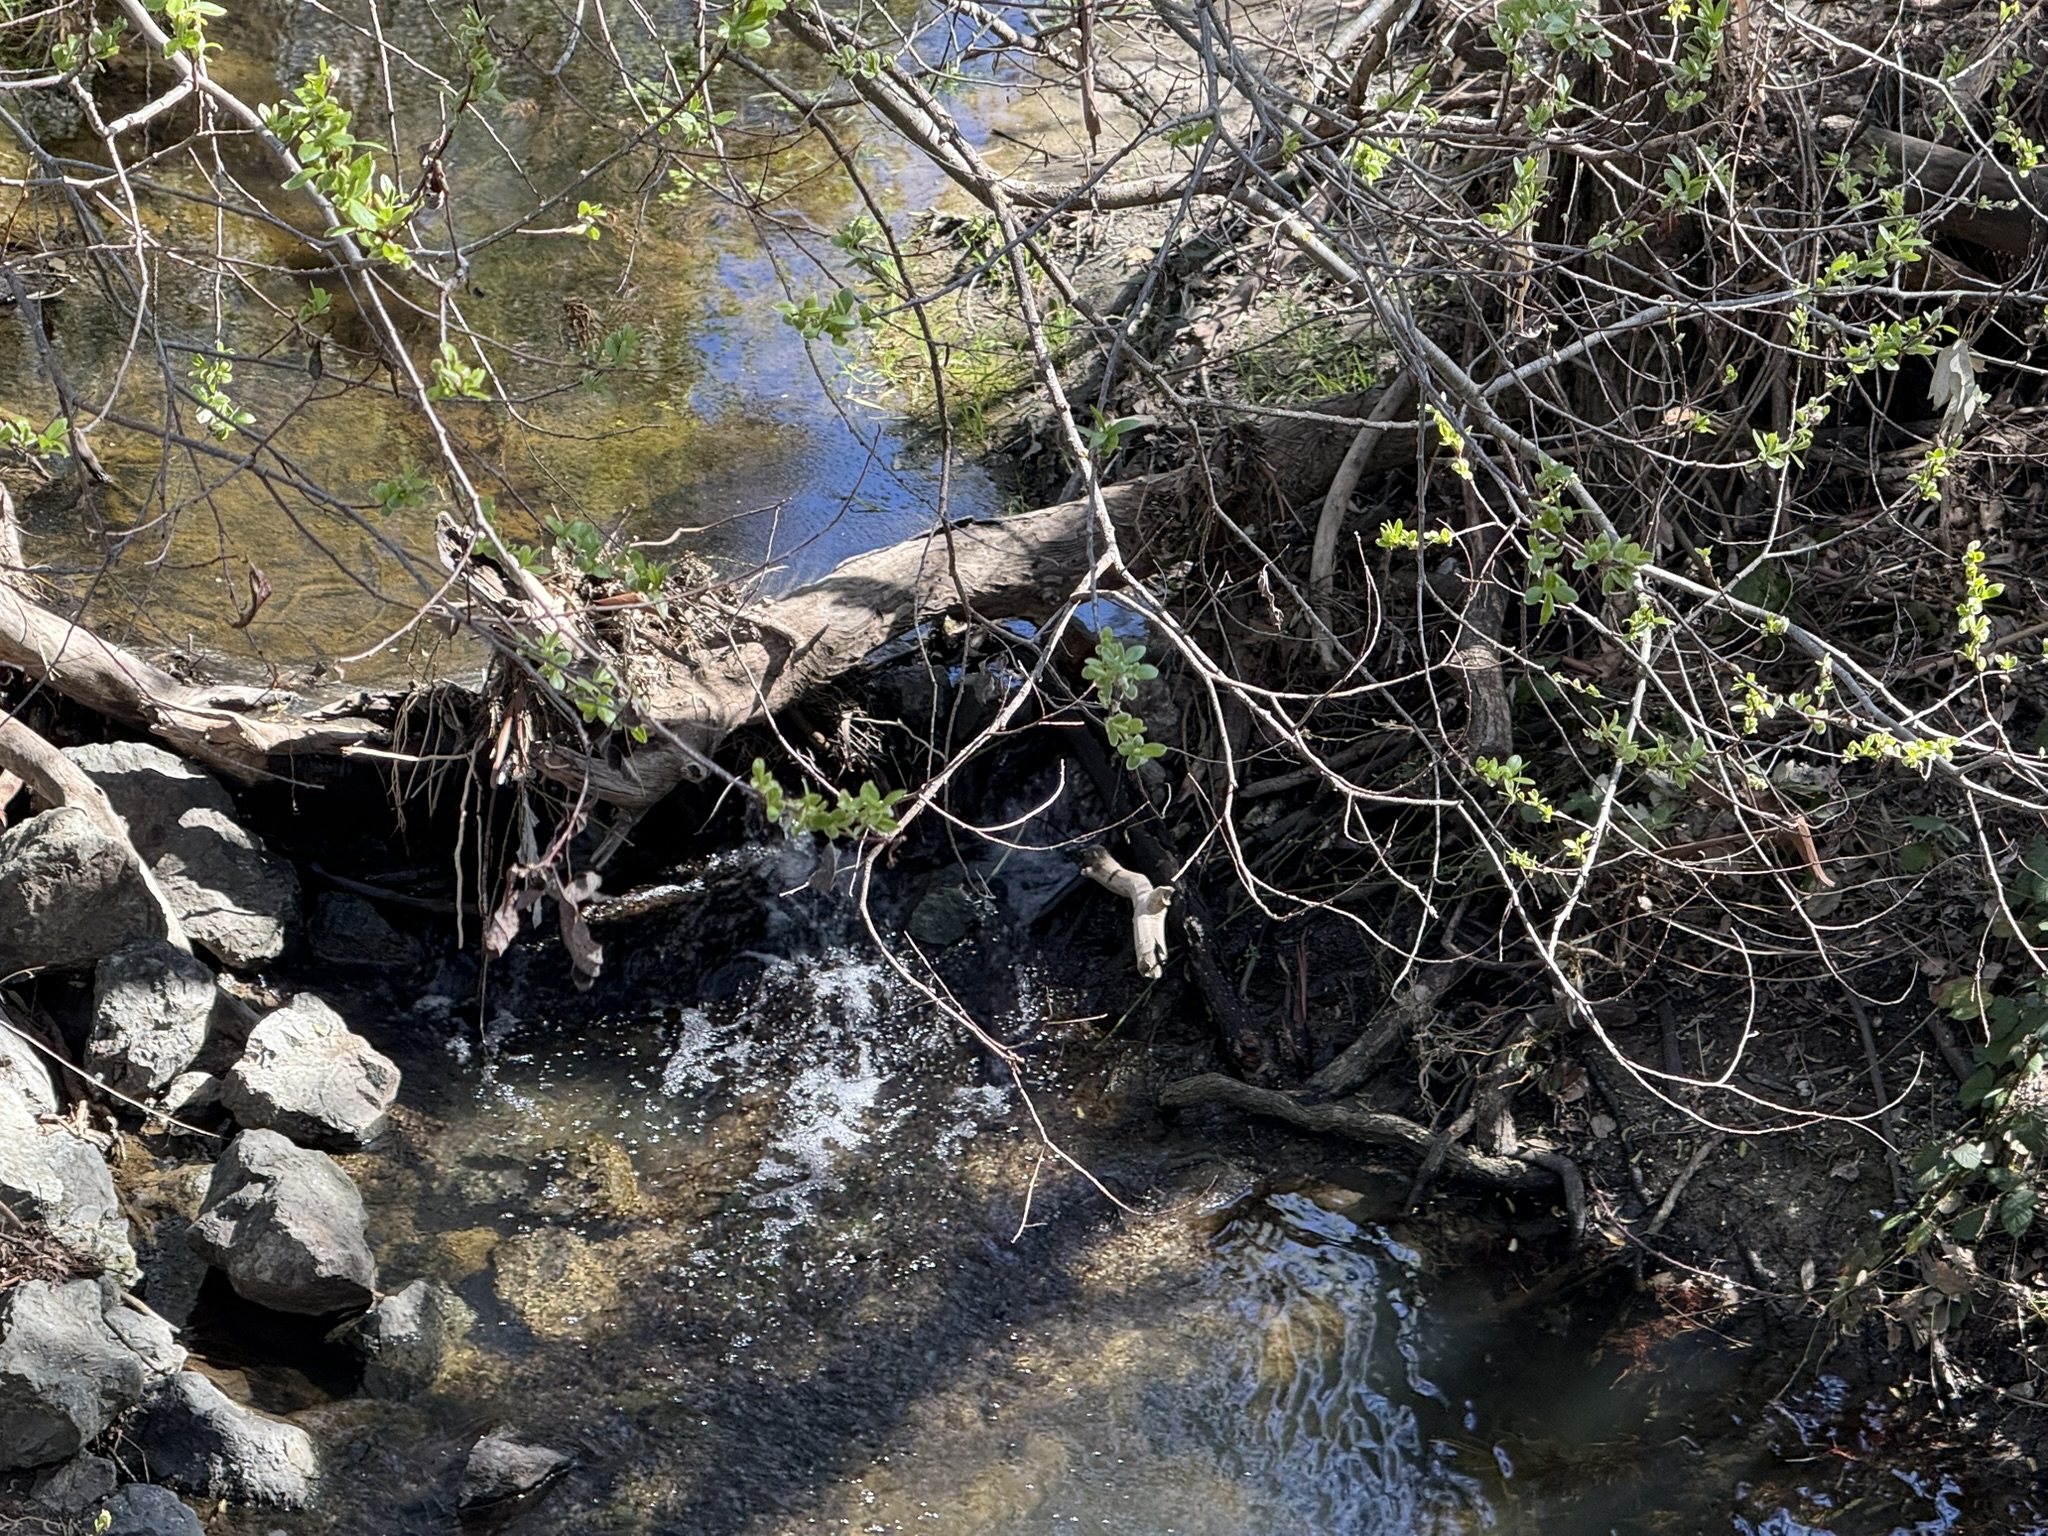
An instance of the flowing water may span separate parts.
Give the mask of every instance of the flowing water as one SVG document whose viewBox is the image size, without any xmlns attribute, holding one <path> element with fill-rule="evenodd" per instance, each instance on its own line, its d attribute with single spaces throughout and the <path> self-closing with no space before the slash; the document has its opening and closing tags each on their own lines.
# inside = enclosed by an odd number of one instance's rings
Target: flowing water
<svg viewBox="0 0 2048 1536">
<path fill-rule="evenodd" d="M 1406 1178 L 1362 1166 L 1269 1183 L 1303 1149 L 1253 1128 L 1230 1140 L 1161 1123 L 1144 1108 L 1150 1048 L 1093 1017 L 1056 957 L 1010 954 L 985 977 L 1007 1035 L 1031 1045 L 1030 1101 L 877 964 L 780 856 L 742 852 L 694 875 L 698 902 L 752 913 L 748 945 L 639 944 L 626 957 L 631 999 L 599 1019 L 559 1017 L 546 987 L 521 988 L 522 949 L 474 1016 L 475 977 L 454 962 L 421 991 L 373 990 L 350 1001 L 357 1024 L 406 1068 L 404 1107 L 385 1146 L 346 1160 L 366 1192 L 386 1287 L 427 1275 L 455 1289 L 477 1317 L 447 1374 L 415 1402 L 363 1399 L 347 1356 L 306 1328 L 234 1304 L 182 1251 L 205 1166 L 165 1169 L 134 1191 L 158 1215 L 148 1294 L 189 1324 L 199 1363 L 247 1399 L 315 1429 L 330 1463 L 321 1509 L 291 1517 L 232 1511 L 213 1528 L 242 1533 L 450 1533 L 461 1453 L 498 1423 L 576 1454 L 564 1481 L 499 1523 L 516 1532 L 779 1536 L 815 1531 L 1233 1536 L 1423 1536 L 1427 1533 L 2022 1531 L 2019 1515 L 1976 1511 L 1945 1469 L 1885 1458 L 1900 1415 L 1824 1377 L 1782 1397 L 1790 1362 L 1626 1294 L 1545 1294 L 1541 1271 L 1446 1227 L 1395 1219 Z M 467 320 L 510 344 L 494 358 L 510 390 L 539 389 L 574 352 L 564 301 L 642 335 L 634 373 L 528 401 L 519 427 L 459 404 L 447 414 L 516 516 L 558 509 L 679 545 L 787 583 L 932 521 L 937 467 L 884 408 L 830 399 L 772 302 L 814 283 L 767 221 L 621 184 L 607 198 L 651 213 L 642 233 L 505 240 L 482 254 L 460 299 Z M 173 466 L 169 520 L 150 499 L 156 452 L 109 429 L 98 441 L 117 483 L 94 504 L 26 497 L 29 553 L 90 596 L 99 621 L 292 681 L 376 642 L 432 584 L 431 508 L 346 519 L 200 460 Z M 378 391 L 359 322 L 336 318 L 323 381 L 306 374 L 306 337 L 276 323 L 307 291 L 273 240 L 239 232 L 249 282 L 218 299 L 242 400 L 265 424 L 289 419 L 305 477 L 352 501 L 429 446 L 409 408 Z M 468 233 L 602 150 L 612 129 L 515 59 L 496 153 L 463 139 L 450 167 Z M 370 47 L 350 13 L 262 4 L 221 23 L 236 88 L 272 100 L 324 55 L 351 101 L 380 98 Z M 52 303 L 56 341 L 88 396 L 113 386 L 127 325 L 74 292 Z M 1066 141 L 1057 113 L 997 81 L 955 99 L 974 136 Z M 54 412 L 19 329 L 0 330 L 0 407 L 41 420 Z M 830 231 L 855 211 L 849 195 L 794 165 L 778 217 Z M 944 201 L 931 173 L 871 146 L 862 163 L 900 210 Z M 190 345 L 213 340 L 215 294 L 189 281 L 165 286 L 165 334 Z M 392 33 L 426 53 L 449 47 L 432 10 L 395 6 Z M 948 480 L 956 514 L 995 506 L 988 480 L 956 464 Z M 251 562 L 277 594 L 246 629 L 231 629 Z M 433 118 L 432 98 L 399 79 L 394 99 L 409 123 Z M 435 665 L 417 636 L 365 670 Z M 1046 1152 L 1040 1121 L 1123 1205 Z M 154 388 L 146 363 L 126 376 L 129 405 Z"/>
<path fill-rule="evenodd" d="M 843 909 L 804 888 L 804 857 L 752 848 L 715 859 L 683 881 L 698 916 L 647 919 L 626 961 L 640 1005 L 570 1021 L 544 947 L 516 951 L 481 1020 L 466 1012 L 476 978 L 458 961 L 419 991 L 336 996 L 407 1072 L 403 1112 L 384 1146 L 344 1160 L 366 1192 L 385 1288 L 427 1275 L 455 1289 L 477 1320 L 445 1376 L 408 1403 L 360 1398 L 347 1357 L 311 1332 L 240 1306 L 181 1253 L 198 1174 L 162 1174 L 148 1294 L 186 1316 L 202 1364 L 250 1401 L 309 1426 L 329 1458 L 321 1509 L 297 1516 L 233 1513 L 222 1528 L 252 1534 L 453 1532 L 460 1457 L 477 1434 L 502 1424 L 577 1456 L 573 1472 L 499 1524 L 518 1533 L 1116 1533 L 1120 1536 L 1431 1536 L 1435 1533 L 1935 1533 L 2033 1529 L 2016 1515 L 1991 1521 L 1946 1468 L 1889 1449 L 1913 1414 L 1797 1368 L 1798 1348 L 1721 1335 L 1712 1302 L 1692 1315 L 1617 1286 L 1548 1295 L 1556 1220 L 1526 1211 L 1519 1229 L 1552 1257 L 1531 1265 L 1501 1251 L 1498 1223 L 1398 1217 L 1407 1178 L 1251 1130 L 1166 1126 L 1144 1108 L 1156 1048 L 1086 1016 L 1060 965 L 1027 947 L 993 959 L 984 976 L 1002 1030 L 1028 1046 L 1030 1101 L 859 947 Z M 1032 1109 L 1124 1207 L 1044 1152 Z"/>
</svg>

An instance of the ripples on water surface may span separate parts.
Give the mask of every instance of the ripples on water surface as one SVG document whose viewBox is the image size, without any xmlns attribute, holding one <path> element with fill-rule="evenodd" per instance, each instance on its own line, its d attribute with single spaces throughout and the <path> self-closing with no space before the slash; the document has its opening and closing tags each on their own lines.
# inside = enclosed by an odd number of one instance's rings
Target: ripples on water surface
<svg viewBox="0 0 2048 1536">
<path fill-rule="evenodd" d="M 1419 1251 L 1440 1229 L 1386 1224 L 1406 1178 L 1260 1189 L 1204 1135 L 1162 1127 L 1141 1109 L 1144 1043 L 1103 1036 L 1055 975 L 1019 965 L 1001 1027 L 1030 1044 L 1035 1100 L 1063 1141 L 1141 1211 L 1126 1218 L 1040 1150 L 1022 1100 L 862 951 L 799 941 L 772 921 L 760 952 L 705 971 L 679 967 L 667 1002 L 570 1030 L 498 1013 L 481 1047 L 432 996 L 382 1034 L 408 1070 L 407 1111 L 390 1148 L 348 1160 L 366 1188 L 387 1287 L 429 1274 L 455 1287 L 480 1315 L 473 1343 L 428 1399 L 407 1405 L 331 1400 L 285 1366 L 211 1345 L 262 1406 L 299 1413 L 331 1449 L 326 1507 L 285 1527 L 294 1535 L 455 1531 L 448 1493 L 464 1446 L 499 1421 L 578 1451 L 579 1469 L 509 1528 L 529 1536 L 791 1536 L 818 1531 L 1225 1536 L 1637 1536 L 1930 1536 L 2028 1529 L 2026 1522 L 1957 1523 L 1958 1491 L 1933 1469 L 1886 1470 L 1884 1414 L 1836 1389 L 1759 1411 L 1791 1372 L 1700 1330 L 1635 1358 L 1610 1331 L 1627 1299 L 1502 1302 L 1499 1276 Z M 757 852 L 727 856 L 781 891 L 802 879 Z M 279 1523 L 251 1515 L 235 1536 L 263 1536 Z"/>
</svg>

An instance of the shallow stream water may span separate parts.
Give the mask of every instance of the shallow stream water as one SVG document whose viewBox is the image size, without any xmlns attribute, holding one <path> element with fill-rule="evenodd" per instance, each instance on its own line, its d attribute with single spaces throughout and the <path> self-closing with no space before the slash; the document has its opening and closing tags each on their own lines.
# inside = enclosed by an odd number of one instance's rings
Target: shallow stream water
<svg viewBox="0 0 2048 1536">
<path fill-rule="evenodd" d="M 553 512 L 706 558 L 722 576 L 762 570 L 771 590 L 816 577 L 847 556 L 930 528 L 942 498 L 935 452 L 890 411 L 887 382 L 857 348 L 807 347 L 774 306 L 839 284 L 814 258 L 862 205 L 818 145 L 760 153 L 780 121 L 750 90 L 734 88 L 732 136 L 744 170 L 778 189 L 752 213 L 646 176 L 649 156 L 622 163 L 584 193 L 619 213 L 594 240 L 561 233 L 504 238 L 479 249 L 449 313 L 478 332 L 506 405 L 443 401 L 440 412 L 512 536 L 542 542 L 541 519 Z M 186 389 L 191 358 L 216 348 L 237 359 L 232 393 L 302 478 L 357 506 L 351 514 L 201 455 L 169 454 L 149 435 L 102 426 L 93 438 L 114 482 L 82 502 L 72 478 L 38 496 L 33 475 L 17 475 L 28 557 L 87 600 L 91 618 L 150 647 L 189 649 L 219 668 L 307 683 L 316 665 L 370 651 L 346 670 L 357 681 L 466 664 L 427 633 L 376 649 L 441 578 L 431 531 L 449 488 L 440 482 L 419 506 L 386 515 L 367 510 L 373 486 L 409 463 L 446 482 L 418 406 L 391 393 L 365 327 L 334 278 L 304 273 L 304 252 L 267 225 L 229 222 L 224 247 L 237 278 L 217 284 L 168 262 L 155 274 L 158 331 L 129 359 L 132 317 L 94 298 L 89 265 L 52 230 L 40 266 L 52 339 L 82 397 L 155 421 L 167 384 Z M 560 31 L 554 10 L 533 0 L 493 8 L 510 101 L 459 132 L 449 158 L 448 228 L 476 241 L 612 152 L 634 113 L 594 39 L 556 82 L 514 40 Z M 402 69 L 388 80 L 393 123 L 362 6 L 254 0 L 214 24 L 224 49 L 215 70 L 249 101 L 277 102 L 324 59 L 362 137 L 407 144 L 433 136 L 443 104 L 433 85 Z M 1069 131 L 1032 96 L 984 78 L 954 100 L 965 131 L 986 145 L 996 132 L 1068 149 Z M 942 177 L 886 142 L 859 145 L 859 164 L 884 204 L 905 217 L 949 203 Z M 0 414 L 47 422 L 58 410 L 23 326 L 0 324 Z M 452 68 L 451 7 L 387 5 L 387 35 L 431 67 Z M 954 516 L 989 515 L 1001 505 L 990 479 L 958 453 L 943 479 Z M 627 326 L 639 337 L 630 369 L 580 377 L 597 337 Z M 36 98 L 35 125 L 54 145 L 86 144 L 82 120 Z M 164 235 L 212 244 L 211 216 L 168 201 Z M 277 181 L 275 167 L 230 141 L 230 170 L 258 190 Z M 424 286 L 425 314 L 406 318 L 423 369 L 441 333 Z M 332 314 L 296 327 L 290 320 L 318 280 L 335 300 Z M 250 564 L 262 568 L 274 595 L 242 629 Z M 651 69 L 656 46 L 622 29 L 614 42 L 631 65 Z M 206 189 L 175 159 L 157 172 L 189 194 Z M 802 54 L 777 47 L 767 61 L 806 79 Z M 317 336 L 325 374 L 307 371 Z"/>
<path fill-rule="evenodd" d="M 1027 952 L 990 962 L 1007 1035 L 1033 1043 L 1030 1103 L 854 944 L 844 912 L 802 888 L 802 857 L 752 848 L 714 860 L 687 883 L 727 915 L 746 906 L 764 948 L 723 953 L 643 944 L 646 1005 L 563 1030 L 512 966 L 481 1029 L 461 1014 L 474 976 L 451 964 L 407 1006 L 348 998 L 353 1018 L 406 1069 L 405 1108 L 386 1144 L 345 1161 L 364 1189 L 386 1289 L 426 1275 L 454 1287 L 478 1319 L 454 1365 L 428 1394 L 404 1404 L 358 1398 L 347 1358 L 304 1328 L 251 1314 L 180 1257 L 177 1175 L 166 1175 L 149 1291 L 166 1308 L 184 1298 L 199 1358 L 236 1392 L 315 1431 L 330 1463 L 318 1512 L 229 1515 L 235 1533 L 452 1533 L 459 1461 L 475 1435 L 500 1424 L 576 1455 L 573 1472 L 498 1525 L 515 1532 L 791 1536 L 798 1532 L 1117 1533 L 1121 1536 L 1423 1536 L 1427 1533 L 1937 1533 L 2035 1529 L 2015 1511 L 1987 1522 L 1948 1469 L 1890 1451 L 1913 1410 L 1865 1401 L 1781 1342 L 1765 1347 L 1619 1285 L 1548 1294 L 1544 1278 L 1563 1260 L 1548 1211 L 1474 1223 L 1398 1216 L 1407 1176 L 1238 1126 L 1171 1127 L 1143 1110 L 1154 1048 L 1080 1015 L 1082 994 Z M 1123 1207 L 1044 1151 L 1031 1109 Z M 1504 1220 L 1551 1255 L 1527 1265 L 1485 1233 Z"/>
<path fill-rule="evenodd" d="M 365 1191 L 387 1290 L 424 1275 L 454 1287 L 478 1319 L 451 1371 L 417 1402 L 361 1399 L 348 1358 L 307 1328 L 236 1305 L 182 1251 L 205 1165 L 165 1171 L 136 1192 L 158 1216 L 148 1295 L 189 1324 L 198 1362 L 246 1399 L 314 1428 L 330 1464 L 321 1508 L 302 1516 L 230 1511 L 214 1529 L 296 1536 L 452 1532 L 459 1459 L 478 1433 L 501 1423 L 577 1456 L 564 1481 L 498 1523 L 516 1532 L 776 1536 L 815 1531 L 1223 1536 L 1430 1536 L 1434 1533 L 1935 1533 L 2030 1529 L 2012 1510 L 1974 1508 L 1948 1470 L 1890 1458 L 1883 1447 L 1909 1409 L 1867 1404 L 1833 1379 L 1625 1292 L 1546 1294 L 1540 1268 L 1396 1217 L 1406 1175 L 1363 1164 L 1275 1180 L 1310 1152 L 1264 1131 L 1167 1126 L 1143 1109 L 1149 1046 L 1109 1030 L 1053 961 L 1009 953 L 992 962 L 1007 1035 L 1034 1043 L 1030 1102 L 871 959 L 777 855 L 743 851 L 696 875 L 701 899 L 759 907 L 759 948 L 640 967 L 633 1004 L 574 1027 L 522 999 L 516 961 L 477 1019 L 471 972 L 353 998 L 351 1019 L 406 1069 L 403 1108 L 385 1145 L 347 1161 Z M 562 359 L 565 298 L 643 330 L 645 364 L 631 378 L 535 403 L 520 430 L 449 412 L 529 518 L 553 507 L 655 539 L 687 526 L 686 545 L 735 567 L 765 561 L 788 583 L 931 521 L 935 468 L 885 410 L 829 403 L 803 347 L 771 309 L 786 290 L 760 225 L 690 203 L 661 211 L 637 239 L 506 241 L 479 263 L 465 305 L 473 323 Z M 422 590 L 431 509 L 338 529 L 243 482 L 180 485 L 176 520 L 157 524 L 141 499 L 156 461 L 110 434 L 100 446 L 119 482 L 98 511 L 29 502 L 29 553 L 92 591 L 96 618 L 288 678 L 372 643 Z M 292 414 L 308 473 L 355 496 L 427 447 L 405 408 L 372 391 L 343 331 L 317 385 L 295 345 L 241 371 L 243 399 L 266 422 Z M 271 100 L 323 55 L 356 100 L 372 95 L 366 45 L 344 15 L 268 2 L 234 16 L 240 89 Z M 589 152 L 593 131 L 543 89 L 494 124 L 520 170 L 480 152 L 454 165 L 465 215 L 482 220 Z M 70 298 L 55 305 L 58 340 L 86 392 L 106 386 L 126 329 Z M 1068 131 L 1034 99 L 994 83 L 955 98 L 973 133 L 1056 140 Z M 0 328 L 0 407 L 43 420 L 51 411 L 19 330 Z M 931 173 L 877 151 L 865 163 L 899 209 L 942 201 Z M 819 184 L 789 206 L 817 230 L 836 228 L 854 204 Z M 228 628 L 251 560 L 278 594 L 245 630 Z M 988 480 L 955 466 L 952 510 L 992 510 Z M 204 335 L 208 294 L 171 294 L 166 323 Z M 399 36 L 438 47 L 430 13 L 400 12 Z M 269 269 L 252 279 L 289 308 L 304 285 Z M 1048 1152 L 1039 1124 L 1120 1202 Z M 411 672 L 431 660 L 410 649 L 380 664 Z M 230 304 L 231 341 L 257 308 Z"/>
</svg>

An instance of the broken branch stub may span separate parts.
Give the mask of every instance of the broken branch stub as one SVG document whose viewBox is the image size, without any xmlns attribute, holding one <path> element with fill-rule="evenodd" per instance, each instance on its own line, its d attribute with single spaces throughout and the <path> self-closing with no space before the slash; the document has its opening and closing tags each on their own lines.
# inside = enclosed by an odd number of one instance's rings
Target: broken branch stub
<svg viewBox="0 0 2048 1536">
<path fill-rule="evenodd" d="M 1121 865 L 1103 848 L 1095 845 L 1083 853 L 1083 873 L 1112 893 L 1132 904 L 1134 957 L 1140 976 L 1157 980 L 1163 973 L 1163 964 L 1167 952 L 1166 915 L 1175 890 L 1171 884 L 1155 885 L 1150 879 Z"/>
</svg>

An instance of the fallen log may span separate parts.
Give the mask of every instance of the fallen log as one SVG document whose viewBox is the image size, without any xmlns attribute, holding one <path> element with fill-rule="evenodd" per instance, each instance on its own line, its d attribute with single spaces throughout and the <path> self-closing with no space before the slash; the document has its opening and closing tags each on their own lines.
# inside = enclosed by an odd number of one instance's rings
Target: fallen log
<svg viewBox="0 0 2048 1536">
<path fill-rule="evenodd" d="M 781 597 L 745 606 L 700 644 L 662 646 L 648 667 L 634 669 L 633 703 L 653 738 L 638 750 L 587 751 L 560 739 L 539 745 L 534 759 L 547 775 L 621 808 L 646 808 L 701 772 L 704 763 L 733 732 L 772 716 L 813 690 L 858 668 L 880 646 L 943 616 L 969 613 L 982 620 L 1043 619 L 1073 596 L 1100 554 L 1097 513 L 1079 499 L 1009 518 L 949 524 L 931 533 L 846 560 L 823 579 Z M 277 760 L 387 745 L 384 727 L 343 709 L 294 712 L 295 698 L 270 690 L 193 684 L 45 606 L 22 590 L 18 557 L 4 553 L 12 525 L 1 509 L 0 662 L 114 720 L 152 733 L 171 747 L 245 782 L 277 770 Z M 1107 487 L 1101 497 L 1127 562 L 1142 571 L 1153 520 L 1200 505 L 1216 475 L 1234 476 L 1239 493 L 1274 498 L 1291 509 L 1319 497 L 1335 473 L 1354 426 L 1376 397 L 1354 394 L 1278 417 L 1248 439 L 1230 471 L 1199 465 Z M 449 605 L 494 603 L 482 570 L 467 582 L 460 567 L 449 583 Z M 1383 437 L 1372 462 L 1393 463 L 1412 444 L 1412 429 L 1395 428 Z M 505 592 L 498 591 L 494 627 L 505 630 Z"/>
<path fill-rule="evenodd" d="M 670 651 L 653 681 L 637 682 L 636 705 L 657 727 L 649 744 L 615 761 L 556 743 L 539 757 L 543 771 L 567 784 L 586 784 L 594 797 L 626 808 L 648 806 L 700 773 L 700 766 L 733 732 L 778 713 L 820 686 L 854 670 L 878 647 L 927 623 L 968 610 L 981 620 L 1043 619 L 1072 597 L 1101 552 L 1095 514 L 1085 498 L 992 521 L 962 522 L 853 558 L 816 583 L 745 610 L 718 640 L 687 653 Z M 1309 420 L 1281 419 L 1256 435 L 1246 456 L 1256 472 L 1242 477 L 1249 494 L 1268 493 L 1291 508 L 1321 497 L 1352 440 L 1353 432 Z M 1160 519 L 1180 515 L 1207 493 L 1195 469 L 1181 469 L 1104 488 L 1102 498 L 1127 563 L 1142 573 Z M 1412 429 L 1388 427 L 1367 456 L 1372 467 L 1390 464 L 1412 451 Z M 1321 404 L 1316 413 L 1356 420 L 1377 398 L 1360 394 Z"/>
<path fill-rule="evenodd" d="M 2028 258 L 2048 247 L 2048 170 L 2020 174 L 1988 157 L 1873 125 L 1862 129 L 1856 138 L 1866 164 L 1879 150 L 1902 181 L 1908 213 L 1935 212 L 1934 230 L 2013 256 Z"/>
</svg>

